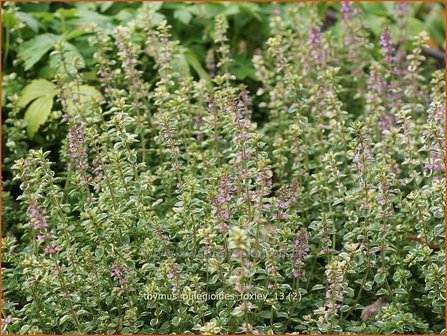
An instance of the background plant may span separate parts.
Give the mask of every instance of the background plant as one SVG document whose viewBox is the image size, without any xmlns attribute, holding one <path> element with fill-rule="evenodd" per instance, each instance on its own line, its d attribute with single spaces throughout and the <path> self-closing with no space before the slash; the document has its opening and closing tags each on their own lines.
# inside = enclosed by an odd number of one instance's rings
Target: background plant
<svg viewBox="0 0 447 336">
<path fill-rule="evenodd" d="M 423 53 L 431 39 L 427 33 L 411 34 L 409 22 L 438 6 L 373 5 L 341 3 L 338 22 L 328 28 L 325 4 L 260 5 L 256 4 L 105 4 L 95 5 L 44 5 L 41 14 L 24 15 L 14 3 L 6 6 L 7 30 L 19 35 L 33 29 L 35 15 L 60 25 L 21 44 L 20 39 L 6 52 L 5 111 L 5 171 L 3 224 L 7 233 L 3 239 L 3 328 L 6 333 L 253 333 L 443 333 L 444 323 L 444 263 L 445 133 L 445 92 L 443 72 Z M 205 32 L 203 38 L 185 36 L 182 29 L 195 18 L 192 28 Z M 376 28 L 367 19 L 367 9 L 376 9 L 384 21 Z M 196 299 L 202 293 L 230 295 L 234 298 Z M 41 58 L 27 56 L 34 46 L 41 45 Z M 250 38 L 250 29 L 264 28 L 259 40 Z M 186 295 L 184 301 L 155 297 L 160 295 Z M 24 62 L 7 63 L 15 51 Z M 211 26 L 211 13 L 219 14 Z"/>
</svg>

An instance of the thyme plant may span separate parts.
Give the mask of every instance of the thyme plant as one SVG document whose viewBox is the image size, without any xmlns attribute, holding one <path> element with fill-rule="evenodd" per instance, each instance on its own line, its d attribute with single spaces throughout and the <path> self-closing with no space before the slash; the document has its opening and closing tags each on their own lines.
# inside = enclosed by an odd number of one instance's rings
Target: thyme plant
<svg viewBox="0 0 447 336">
<path fill-rule="evenodd" d="M 25 154 L 19 146 L 26 123 L 12 120 L 3 127 L 14 156 L 3 161 L 14 166 L 15 179 L 20 185 L 20 209 L 4 206 L 3 217 L 15 218 L 19 234 L 7 234 L 2 241 L 3 332 L 15 334 L 65 333 L 146 334 L 190 333 L 221 334 L 248 333 L 356 333 L 363 334 L 442 333 L 444 328 L 445 258 L 444 206 L 445 190 L 445 88 L 443 71 L 435 71 L 422 52 L 428 40 L 427 34 L 397 38 L 384 24 L 380 40 L 371 39 L 361 18 L 364 14 L 356 4 L 342 3 L 338 33 L 326 28 L 314 6 L 301 4 L 278 8 L 270 21 L 271 36 L 252 58 L 261 84 L 254 92 L 231 73 L 232 53 L 226 18 L 217 16 L 208 59 L 210 82 L 184 73 L 175 61 L 181 52 L 181 41 L 172 40 L 167 20 L 154 27 L 152 3 L 143 3 L 137 18 L 108 32 L 91 23 L 89 29 L 100 96 L 86 93 L 83 66 L 61 43 L 55 47 L 61 66 L 54 80 L 56 95 L 55 111 L 61 115 L 68 134 L 59 151 L 31 150 Z M 148 65 L 158 70 L 155 79 L 144 76 Z M 17 97 L 9 100 L 15 114 L 20 110 Z M 399 5 L 396 20 L 403 20 L 405 8 Z M 410 52 L 403 41 L 413 43 Z"/>
</svg>

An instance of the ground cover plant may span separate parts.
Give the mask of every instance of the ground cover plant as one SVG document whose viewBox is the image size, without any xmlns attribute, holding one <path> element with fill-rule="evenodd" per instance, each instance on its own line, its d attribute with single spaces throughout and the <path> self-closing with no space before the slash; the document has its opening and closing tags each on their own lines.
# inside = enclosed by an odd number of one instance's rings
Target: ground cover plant
<svg viewBox="0 0 447 336">
<path fill-rule="evenodd" d="M 70 333 L 143 334 L 193 333 L 214 334 L 249 333 L 359 334 L 444 333 L 445 316 L 445 132 L 445 72 L 424 55 L 430 39 L 428 33 L 407 34 L 413 6 L 403 3 L 382 5 L 394 15 L 384 15 L 379 27 L 370 28 L 363 4 L 343 2 L 339 7 L 337 24 L 329 26 L 325 15 L 327 7 L 320 4 L 280 4 L 269 7 L 268 37 L 250 46 L 252 71 L 243 75 L 244 61 L 234 59 L 234 50 L 242 47 L 230 19 L 222 12 L 212 22 L 202 58 L 182 44 L 182 38 L 159 13 L 160 3 L 143 3 L 135 9 L 136 15 L 116 23 L 96 15 L 82 26 L 81 53 L 65 38 L 51 40 L 47 72 L 24 85 L 10 73 L 4 104 L 9 114 L 2 128 L 6 151 L 3 163 L 9 173 L 2 217 L 10 226 L 2 241 L 3 332 L 14 334 Z M 193 10 L 174 15 L 175 20 L 186 21 L 198 13 Z M 71 12 L 59 11 L 63 26 Z M 35 65 L 27 57 L 23 62 L 29 71 Z M 46 144 L 61 137 L 62 143 Z"/>
</svg>

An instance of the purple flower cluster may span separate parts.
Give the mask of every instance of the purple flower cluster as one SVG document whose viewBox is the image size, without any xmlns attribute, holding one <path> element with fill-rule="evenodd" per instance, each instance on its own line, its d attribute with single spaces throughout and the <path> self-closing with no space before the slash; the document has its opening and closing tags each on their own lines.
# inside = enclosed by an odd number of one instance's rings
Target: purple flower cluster
<svg viewBox="0 0 447 336">
<path fill-rule="evenodd" d="M 445 166 L 446 165 L 442 164 L 442 157 L 441 153 L 433 152 L 431 154 L 431 158 L 430 162 L 426 163 L 424 167 L 425 167 L 425 169 L 436 171 L 443 171 L 445 170 Z"/>
<path fill-rule="evenodd" d="M 343 1 L 341 4 L 340 10 L 343 15 L 343 21 L 344 23 L 348 23 L 351 19 L 354 14 L 354 10 L 351 2 L 347 2 Z"/>
<path fill-rule="evenodd" d="M 74 166 L 81 171 L 85 171 L 87 164 L 87 154 L 85 148 L 85 137 L 84 132 L 85 130 L 83 125 L 80 121 L 76 120 L 72 120 L 68 133 L 68 151 L 69 166 L 73 167 Z"/>
<path fill-rule="evenodd" d="M 32 227 L 35 230 L 39 230 L 48 228 L 48 223 L 44 213 L 46 213 L 45 209 L 40 209 L 36 201 L 34 201 L 34 200 L 30 202 L 28 212 L 30 219 Z"/>
<path fill-rule="evenodd" d="M 51 255 L 57 253 L 61 251 L 61 248 L 57 245 L 48 245 L 50 246 L 46 246 L 43 251 L 44 251 L 44 254 L 49 255 Z"/>
<path fill-rule="evenodd" d="M 311 52 L 310 53 L 315 63 L 315 64 L 320 65 L 324 64 L 326 60 L 326 54 L 323 45 L 322 41 L 323 42 L 320 29 L 319 27 L 314 27 L 310 29 L 309 34 L 309 43 L 311 48 Z"/>
<path fill-rule="evenodd" d="M 340 309 L 344 299 L 343 290 L 342 284 L 344 283 L 345 279 L 343 271 L 344 267 L 346 266 L 344 262 L 336 262 L 330 264 L 327 272 L 329 285 L 326 291 L 326 302 L 325 309 L 328 314 L 336 314 L 339 309 Z"/>
<path fill-rule="evenodd" d="M 396 51 L 391 34 L 388 28 L 385 28 L 382 33 L 380 37 L 380 44 L 382 48 L 382 52 L 384 57 L 384 62 L 389 64 L 393 64 L 395 61 L 395 55 Z"/>
<path fill-rule="evenodd" d="M 232 213 L 230 205 L 230 201 L 233 199 L 236 188 L 233 183 L 229 174 L 225 173 L 220 178 L 218 184 L 217 195 L 211 199 L 212 207 L 212 212 L 216 219 L 220 223 L 219 230 L 223 233 L 228 232 L 229 227 L 227 223 L 228 219 L 230 218 Z"/>
<path fill-rule="evenodd" d="M 334 278 L 334 282 L 330 284 L 326 292 L 326 296 L 327 302 L 325 308 L 327 313 L 331 314 L 335 314 L 341 307 L 341 305 L 344 299 L 344 295 L 343 294 L 341 285 L 339 283 L 344 280 L 343 276 L 337 276 Z"/>
<path fill-rule="evenodd" d="M 380 119 L 378 123 L 379 128 L 382 132 L 389 131 L 392 127 L 395 121 L 395 117 L 393 115 L 389 114 L 384 114 Z"/>
<path fill-rule="evenodd" d="M 121 291 L 125 291 L 124 290 L 128 282 L 128 277 L 127 270 L 123 267 L 117 262 L 113 262 L 111 268 L 112 269 L 111 276 L 116 280 L 117 280 L 120 286 Z"/>
<path fill-rule="evenodd" d="M 287 219 L 290 217 L 287 210 L 293 205 L 297 203 L 297 189 L 298 185 L 293 183 L 291 187 L 283 186 L 279 189 L 279 195 L 275 203 L 276 212 L 272 215 L 272 219 Z"/>
<path fill-rule="evenodd" d="M 252 114 L 251 106 L 252 102 L 252 100 L 250 97 L 245 85 L 241 84 L 240 87 L 240 99 L 237 105 L 242 115 L 242 116 L 246 117 Z"/>
<path fill-rule="evenodd" d="M 56 244 L 49 241 L 56 236 L 54 230 L 50 233 L 48 229 L 49 225 L 45 215 L 47 210 L 40 208 L 36 200 L 31 200 L 28 208 L 28 212 L 32 229 L 39 232 L 36 236 L 37 243 L 47 242 L 47 245 L 43 248 L 43 253 L 47 255 L 51 255 L 60 252 L 61 248 Z"/>
<path fill-rule="evenodd" d="M 309 34 L 309 41 L 312 46 L 320 46 L 322 43 L 322 39 L 321 35 L 320 28 L 318 28 L 314 27 L 310 29 Z"/>
<path fill-rule="evenodd" d="M 234 193 L 236 189 L 232 182 L 230 177 L 229 174 L 223 174 L 219 180 L 218 195 L 217 201 L 221 204 L 225 204 L 231 201 L 233 197 L 233 193 Z"/>
<path fill-rule="evenodd" d="M 129 81 L 133 85 L 137 85 L 141 84 L 139 78 L 139 73 L 136 68 L 137 64 L 137 53 L 135 49 L 130 41 L 130 30 L 123 27 L 118 27 L 116 30 L 116 45 L 118 49 L 118 54 L 120 57 L 124 70 Z M 138 91 L 139 87 L 135 87 Z"/>
<path fill-rule="evenodd" d="M 228 110 L 232 115 L 232 125 L 235 132 L 233 139 L 232 138 L 233 143 L 240 144 L 252 138 L 252 134 L 248 131 L 252 128 L 252 123 L 246 116 L 249 114 L 242 99 L 241 99 L 238 104 L 236 108 L 229 106 Z"/>
<path fill-rule="evenodd" d="M 355 177 L 360 178 L 368 172 L 370 164 L 374 159 L 371 150 L 370 146 L 371 140 L 369 136 L 365 134 L 365 130 L 361 130 L 358 134 L 358 143 L 354 152 L 354 156 L 352 162 L 352 163 L 357 173 Z"/>
<path fill-rule="evenodd" d="M 368 81 L 368 98 L 371 99 L 372 95 L 376 96 L 381 97 L 385 91 L 386 86 L 386 82 L 379 72 L 377 66 L 372 66 L 370 70 Z"/>
<path fill-rule="evenodd" d="M 6 316 L 3 321 L 3 323 L 7 325 L 7 324 L 11 324 L 13 322 L 13 318 L 10 316 Z"/>
<path fill-rule="evenodd" d="M 305 276 L 305 271 L 300 268 L 304 263 L 304 257 L 311 251 L 308 245 L 309 237 L 308 233 L 304 229 L 300 229 L 296 235 L 295 239 L 293 243 L 294 249 L 293 248 L 294 258 L 294 263 L 295 267 L 293 270 L 293 276 L 296 278 Z"/>
<path fill-rule="evenodd" d="M 400 19 L 404 18 L 407 14 L 407 13 L 410 8 L 410 4 L 408 2 L 402 1 L 398 1 L 395 6 L 396 10 L 396 16 L 399 20 Z"/>
<path fill-rule="evenodd" d="M 169 281 L 172 285 L 171 289 L 173 293 L 175 293 L 179 290 L 181 283 L 180 285 L 180 280 L 182 275 L 183 274 L 178 271 L 178 266 L 175 262 L 171 262 L 166 266 L 168 267 L 166 275 Z"/>
<path fill-rule="evenodd" d="M 213 78 L 215 78 L 217 73 L 217 66 L 215 58 L 215 50 L 213 49 L 209 49 L 207 53 L 205 63 L 206 61 L 206 66 L 209 72 L 208 72 L 210 77 Z"/>
</svg>

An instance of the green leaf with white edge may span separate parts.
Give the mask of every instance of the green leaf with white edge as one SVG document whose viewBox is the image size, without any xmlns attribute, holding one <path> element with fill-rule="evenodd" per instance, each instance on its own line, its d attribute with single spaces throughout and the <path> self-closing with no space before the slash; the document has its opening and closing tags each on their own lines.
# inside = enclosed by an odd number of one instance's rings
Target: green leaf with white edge
<svg viewBox="0 0 447 336">
<path fill-rule="evenodd" d="M 33 138 L 34 135 L 42 124 L 44 124 L 52 110 L 54 95 L 45 95 L 34 100 L 28 108 L 25 113 L 24 118 L 27 123 L 27 133 L 29 138 Z"/>
<path fill-rule="evenodd" d="M 38 79 L 34 80 L 23 89 L 19 99 L 17 103 L 19 107 L 24 107 L 30 103 L 31 101 L 43 96 L 52 96 L 56 95 L 57 91 L 56 86 L 50 82 L 44 79 Z"/>
<path fill-rule="evenodd" d="M 77 316 L 87 315 L 91 314 L 87 311 L 85 310 L 80 309 L 82 310 L 79 310 L 76 312 Z"/>
<path fill-rule="evenodd" d="M 243 314 L 243 312 L 240 306 L 238 306 L 234 308 L 231 314 L 234 316 L 242 316 Z"/>
<path fill-rule="evenodd" d="M 172 322 L 171 320 L 173 326 L 178 326 L 180 324 L 181 320 L 182 319 L 178 316 L 175 316 L 172 320 Z"/>
<path fill-rule="evenodd" d="M 18 56 L 20 59 L 24 61 L 25 71 L 30 69 L 51 49 L 52 49 L 57 42 L 61 38 L 55 35 L 47 33 L 39 35 L 34 38 L 23 43 L 23 44 L 19 51 Z"/>
<path fill-rule="evenodd" d="M 313 291 L 316 290 L 320 290 L 326 288 L 321 284 L 316 284 L 318 285 L 314 285 L 311 290 Z"/>
<path fill-rule="evenodd" d="M 288 318 L 289 316 L 289 314 L 287 312 L 279 311 L 276 313 L 278 317 Z"/>
<path fill-rule="evenodd" d="M 20 334 L 26 334 L 31 327 L 30 325 L 26 324 L 27 325 L 23 325 L 20 330 L 19 333 Z"/>
<path fill-rule="evenodd" d="M 65 322 L 71 318 L 70 315 L 65 315 L 60 319 L 59 324 L 61 325 L 65 323 Z"/>
<path fill-rule="evenodd" d="M 384 282 L 385 280 L 385 274 L 383 273 L 377 273 L 374 277 L 374 281 L 378 284 L 380 284 Z"/>
</svg>

